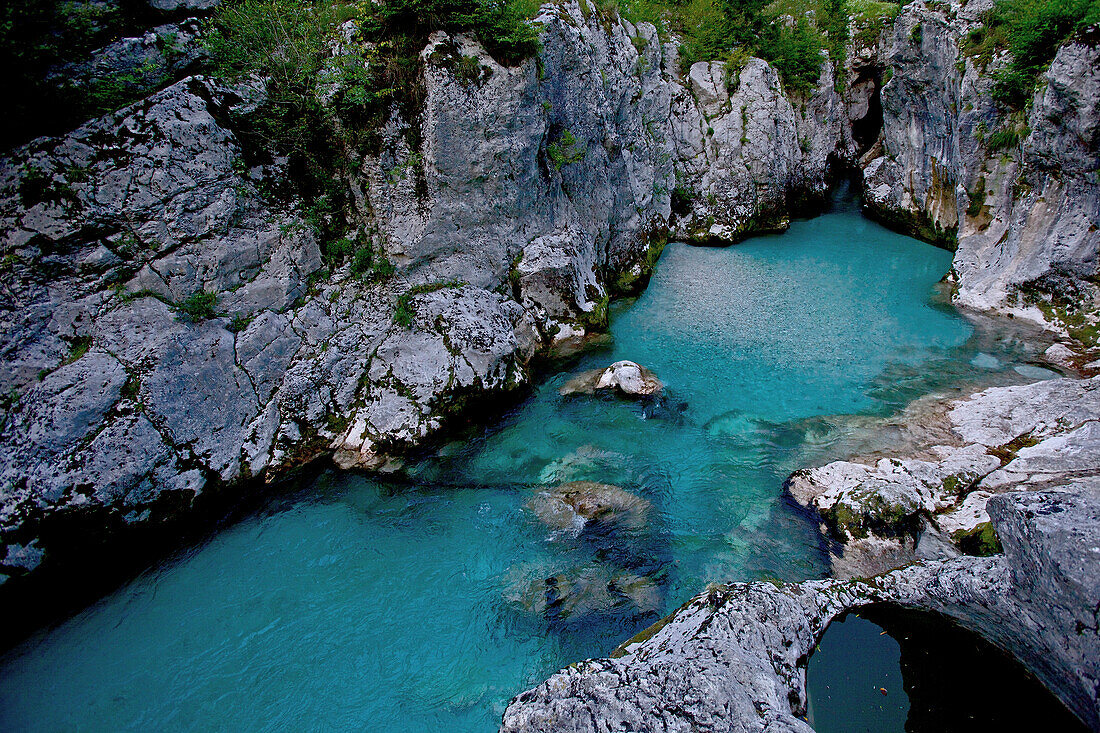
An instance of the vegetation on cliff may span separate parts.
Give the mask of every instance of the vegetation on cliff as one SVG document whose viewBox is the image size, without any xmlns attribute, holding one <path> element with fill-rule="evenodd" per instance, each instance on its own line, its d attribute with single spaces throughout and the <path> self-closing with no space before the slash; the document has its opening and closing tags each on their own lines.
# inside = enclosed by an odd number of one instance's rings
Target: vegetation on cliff
<svg viewBox="0 0 1100 733">
<path fill-rule="evenodd" d="M 842 60 L 848 39 L 849 11 L 846 0 L 823 0 L 819 3 L 784 0 L 684 0 L 670 0 L 660 18 L 682 37 L 681 57 L 685 68 L 698 61 L 724 60 L 739 68 L 750 55 L 764 58 L 775 66 L 788 90 L 797 93 L 805 93 L 819 80 L 822 61 L 821 50 L 828 50 L 831 59 Z"/>
<path fill-rule="evenodd" d="M 375 258 L 374 248 L 364 232 L 354 233 L 354 208 L 344 181 L 363 153 L 377 151 L 380 130 L 395 108 L 404 110 L 406 119 L 414 119 L 423 99 L 419 54 L 432 31 L 472 32 L 502 64 L 515 64 L 538 50 L 538 29 L 528 21 L 539 8 L 534 0 L 393 0 L 380 4 L 339 0 L 241 0 L 222 5 L 208 22 L 205 44 L 215 73 L 225 78 L 241 78 L 255 74 L 267 79 L 267 102 L 250 120 L 249 129 L 253 149 L 263 154 L 273 151 L 288 157 L 300 193 L 313 203 L 307 217 L 324 243 L 326 258 L 333 266 L 350 258 L 356 273 L 382 276 L 393 270 L 387 261 Z M 409 129 L 411 148 L 417 147 L 415 126 Z"/>
<path fill-rule="evenodd" d="M 1100 22 L 1100 0 L 1000 0 L 985 16 L 983 26 L 971 32 L 966 43 L 965 51 L 983 65 L 987 64 L 997 51 L 1007 49 L 1012 57 L 1007 67 L 998 72 L 994 95 L 997 100 L 1008 107 L 1020 107 L 1030 101 L 1039 77 L 1049 66 L 1059 48 L 1072 36 Z"/>
</svg>

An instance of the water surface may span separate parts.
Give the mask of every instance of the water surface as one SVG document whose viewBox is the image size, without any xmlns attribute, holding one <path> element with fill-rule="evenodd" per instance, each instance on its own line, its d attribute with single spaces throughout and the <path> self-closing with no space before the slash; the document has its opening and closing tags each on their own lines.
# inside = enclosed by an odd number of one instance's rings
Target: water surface
<svg viewBox="0 0 1100 733">
<path fill-rule="evenodd" d="M 794 224 L 786 235 L 760 237 L 723 250 L 670 245 L 648 290 L 636 302 L 617 304 L 612 317 L 612 342 L 545 380 L 497 425 L 444 446 L 437 455 L 410 467 L 406 480 L 386 481 L 331 473 L 147 573 L 62 625 L 30 640 L 0 661 L 0 729 L 46 731 L 332 729 L 494 731 L 508 698 L 573 660 L 602 655 L 712 582 L 773 577 L 796 581 L 828 572 L 816 528 L 782 499 L 781 484 L 790 471 L 824 458 L 837 442 L 872 416 L 893 414 L 917 395 L 968 380 L 1019 380 L 1030 356 L 1021 341 L 980 334 L 961 316 L 933 300 L 934 287 L 950 266 L 950 254 L 871 224 L 852 209 Z M 549 531 L 526 507 L 537 486 L 582 479 L 613 483 L 651 501 L 650 521 L 639 531 L 581 535 Z M 627 358 L 646 364 L 667 384 L 667 400 L 649 405 L 602 399 L 562 398 L 557 390 L 571 374 Z M 584 601 L 573 614 L 546 604 L 565 587 L 580 588 Z"/>
<path fill-rule="evenodd" d="M 832 622 L 810 660 L 807 671 L 808 719 L 818 733 L 975 733 L 1019 730 L 1085 733 L 1086 727 L 1015 660 L 983 639 L 935 614 L 904 610 L 889 606 L 874 606 Z"/>
</svg>

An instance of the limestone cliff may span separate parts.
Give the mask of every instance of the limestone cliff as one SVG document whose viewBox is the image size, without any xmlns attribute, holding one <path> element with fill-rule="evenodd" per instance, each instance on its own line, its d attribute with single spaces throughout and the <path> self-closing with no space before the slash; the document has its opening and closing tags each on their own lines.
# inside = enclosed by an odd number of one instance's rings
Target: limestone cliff
<svg viewBox="0 0 1100 733">
<path fill-rule="evenodd" d="M 361 235 L 396 271 L 372 278 L 327 260 L 314 223 L 318 202 L 286 191 L 287 159 L 252 155 L 248 133 L 268 93 L 263 78 L 231 85 L 202 75 L 198 25 L 183 16 L 212 2 L 172 4 L 173 23 L 95 51 L 87 63 L 62 70 L 79 86 L 104 66 L 150 71 L 134 81 L 148 97 L 58 137 L 36 139 L 0 160 L 1 353 L 0 577 L 17 576 L 85 552 L 81 533 L 51 528 L 123 529 L 177 520 L 213 496 L 228 504 L 246 486 L 331 452 L 342 466 L 376 468 L 422 443 L 470 405 L 524 388 L 534 354 L 577 344 L 605 324 L 608 298 L 642 287 L 668 235 L 704 242 L 732 242 L 754 231 L 778 229 L 825 191 L 833 169 L 862 160 L 869 208 L 930 236 L 958 237 L 959 302 L 984 307 L 999 305 L 1024 284 L 1088 291 L 1096 250 L 1096 45 L 1077 41 L 1062 48 L 1029 114 L 1029 132 L 1017 151 L 992 153 L 974 132 L 995 122 L 986 95 L 990 74 L 959 53 L 959 42 L 982 8 L 914 2 L 871 45 L 855 43 L 839 76 L 828 62 L 814 90 L 787 96 L 776 71 L 763 60 L 680 68 L 676 40 L 572 2 L 544 6 L 538 18 L 543 40 L 537 58 L 504 67 L 469 36 L 435 33 L 420 54 L 423 103 L 389 110 L 371 150 L 344 151 L 339 183 L 349 191 Z"/>
<path fill-rule="evenodd" d="M 957 303 L 981 310 L 998 309 L 1065 329 L 1079 312 L 1091 322 L 1094 316 L 1100 229 L 1100 57 L 1095 27 L 1060 47 L 1026 110 L 1013 110 L 997 103 L 992 93 L 995 74 L 1008 63 L 1007 52 L 996 53 L 990 61 L 968 51 L 967 41 L 993 3 L 989 0 L 962 3 L 916 2 L 905 5 L 893 26 L 880 40 L 872 63 L 881 70 L 882 129 L 878 144 L 862 159 L 866 204 L 873 215 L 956 249 Z"/>
<path fill-rule="evenodd" d="M 51 526 L 123 529 L 178 519 L 212 496 L 231 503 L 236 488 L 331 452 L 341 466 L 378 467 L 428 438 L 468 405 L 524 387 L 533 354 L 574 344 L 605 324 L 608 298 L 643 286 L 671 229 L 690 238 L 732 241 L 754 230 L 780 227 L 800 200 L 825 192 L 830 161 L 853 153 L 847 113 L 828 71 L 808 100 L 788 100 L 774 70 L 759 59 L 727 72 L 722 64 L 699 64 L 681 78 L 675 42 L 662 42 L 652 24 L 633 25 L 566 3 L 543 8 L 541 53 L 514 67 L 502 66 L 471 37 L 436 32 L 421 53 L 423 100 L 412 118 L 407 107 L 393 106 L 371 151 L 347 151 L 342 171 L 363 236 L 397 269 L 392 275 L 362 277 L 351 264 L 330 268 L 313 222 L 317 202 L 285 195 L 286 159 L 253 155 L 248 130 L 267 93 L 263 78 L 232 86 L 204 76 L 186 76 L 144 99 L 57 138 L 41 138 L 8 153 L 0 166 L 0 225 L 4 260 L 0 390 L 7 396 L 0 440 L 0 566 L 10 577 L 35 569 L 54 552 L 80 557 L 86 548 Z M 155 33 L 103 48 L 74 79 L 104 63 L 141 68 L 164 62 Z M 176 32 L 178 74 L 188 74 L 201 55 L 192 36 Z"/>
</svg>

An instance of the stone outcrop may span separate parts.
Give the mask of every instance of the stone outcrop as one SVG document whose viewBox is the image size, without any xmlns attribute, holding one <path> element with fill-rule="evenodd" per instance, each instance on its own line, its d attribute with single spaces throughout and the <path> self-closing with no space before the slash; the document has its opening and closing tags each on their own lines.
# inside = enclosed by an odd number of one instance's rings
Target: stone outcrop
<svg viewBox="0 0 1100 733">
<path fill-rule="evenodd" d="M 687 72 L 687 87 L 678 89 L 673 101 L 673 131 L 678 162 L 677 195 L 672 222 L 674 237 L 704 243 L 736 241 L 753 232 L 785 229 L 792 210 L 801 214 L 800 201 L 823 197 L 828 181 L 828 166 L 833 159 L 854 159 L 855 150 L 847 108 L 835 88 L 831 64 L 825 64 L 817 87 L 808 100 L 792 102 L 784 93 L 776 70 L 760 59 L 749 59 L 740 70 L 722 62 L 697 62 Z"/>
<path fill-rule="evenodd" d="M 559 388 L 559 393 L 564 396 L 579 394 L 589 395 L 604 392 L 612 393 L 627 397 L 647 397 L 660 393 L 664 386 L 651 370 L 632 361 L 622 360 L 602 369 L 591 370 L 573 377 Z"/>
<path fill-rule="evenodd" d="M 1100 482 L 1092 478 L 1045 490 L 1000 495 L 990 501 L 990 515 L 1005 548 L 1005 555 L 986 558 L 965 557 L 923 562 L 870 579 L 808 581 L 800 584 L 751 583 L 715 586 L 615 651 L 610 658 L 577 663 L 513 699 L 504 713 L 502 733 L 616 730 L 793 731 L 807 733 L 805 672 L 807 661 L 832 618 L 870 604 L 888 604 L 937 612 L 988 639 L 1017 657 L 1091 728 L 1100 727 L 1100 636 L 1095 609 L 1100 605 Z"/>
<path fill-rule="evenodd" d="M 1100 477 L 1100 376 L 1085 380 L 1059 379 L 1021 386 L 992 388 L 967 399 L 949 402 L 911 416 L 913 425 L 900 428 L 924 434 L 905 442 L 920 453 L 912 458 L 883 457 L 875 461 L 840 461 L 794 473 L 786 484 L 795 500 L 820 512 L 825 525 L 842 546 L 833 563 L 837 576 L 869 575 L 922 558 L 935 558 L 957 554 L 954 544 L 969 552 L 998 550 L 986 506 L 993 496 L 1013 491 L 1037 490 Z"/>
<path fill-rule="evenodd" d="M 876 62 L 887 75 L 880 91 L 883 116 L 881 138 L 862 163 L 867 207 L 874 215 L 957 249 L 954 265 L 958 289 L 956 302 L 967 307 L 1006 311 L 1065 329 L 1074 325 L 1059 309 L 1067 306 L 1093 314 L 1100 234 L 1095 225 L 1100 216 L 1100 55 L 1095 28 L 1063 45 L 1044 76 L 1028 109 L 1019 112 L 998 104 L 992 92 L 996 72 L 1010 61 L 1004 51 L 987 60 L 967 51 L 968 34 L 979 28 L 992 0 L 965 3 L 919 2 L 907 4 L 879 45 Z"/>
</svg>

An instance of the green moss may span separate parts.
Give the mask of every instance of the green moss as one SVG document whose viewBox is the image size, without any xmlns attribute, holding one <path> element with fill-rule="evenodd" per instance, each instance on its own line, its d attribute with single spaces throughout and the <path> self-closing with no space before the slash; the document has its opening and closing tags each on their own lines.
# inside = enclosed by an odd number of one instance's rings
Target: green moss
<svg viewBox="0 0 1100 733">
<path fill-rule="evenodd" d="M 987 521 L 978 525 L 970 531 L 964 531 L 960 530 L 952 535 L 952 539 L 962 552 L 974 556 L 988 556 L 1003 553 L 1003 548 L 992 523 Z"/>
<path fill-rule="evenodd" d="M 587 152 L 587 146 L 581 144 L 567 128 L 562 133 L 559 139 L 547 146 L 547 157 L 556 172 L 563 167 L 583 160 Z"/>
<path fill-rule="evenodd" d="M 675 617 L 679 610 L 679 609 L 664 617 L 618 646 L 610 653 L 609 657 L 614 659 L 623 657 L 628 653 L 628 649 L 633 645 L 642 643 L 650 639 L 671 622 Z"/>
<path fill-rule="evenodd" d="M 404 328 L 411 328 L 415 315 L 412 304 L 413 299 L 419 295 L 438 291 L 447 288 L 462 288 L 466 283 L 462 281 L 453 280 L 451 281 L 440 281 L 414 286 L 407 291 L 398 298 L 393 319 L 394 323 Z"/>
<path fill-rule="evenodd" d="M 826 515 L 827 523 L 837 530 L 841 531 L 851 537 L 857 539 L 865 538 L 869 533 L 864 526 L 862 517 L 845 504 L 839 502 Z"/>
<path fill-rule="evenodd" d="M 1002 465 L 1004 465 L 1015 459 L 1019 450 L 1037 445 L 1041 440 L 1030 433 L 1022 435 L 1003 445 L 987 449 L 987 453 L 996 457 L 1001 461 Z"/>
<path fill-rule="evenodd" d="M 136 400 L 140 392 L 141 386 L 141 381 L 139 375 L 132 373 L 128 373 L 128 377 L 121 390 L 121 396 L 126 399 L 132 400 Z"/>
<path fill-rule="evenodd" d="M 586 313 L 582 313 L 579 319 L 579 323 L 584 327 L 587 332 L 601 332 L 607 330 L 609 323 L 609 308 L 610 298 L 606 293 L 597 303 L 596 307 L 591 311 Z"/>
<path fill-rule="evenodd" d="M 923 24 L 919 23 L 912 28 L 910 35 L 910 43 L 915 46 L 919 46 L 922 45 L 923 39 Z"/>
<path fill-rule="evenodd" d="M 1087 347 L 1100 346 L 1100 315 L 1090 303 L 1091 299 L 1085 292 L 1062 292 L 1055 288 L 1042 284 L 1031 283 L 1018 289 L 1018 293 L 1025 303 L 1037 307 L 1049 323 L 1065 329 L 1069 336 Z"/>
<path fill-rule="evenodd" d="M 93 342 L 92 336 L 85 335 L 74 338 L 70 343 L 70 349 L 68 354 L 63 363 L 68 364 L 75 362 L 86 354 L 89 350 Z"/>
<path fill-rule="evenodd" d="M 974 189 L 969 192 L 969 203 L 966 212 L 967 216 L 971 218 L 977 217 L 981 213 L 984 206 L 987 195 L 987 188 L 985 176 L 981 176 L 976 183 Z"/>
</svg>

